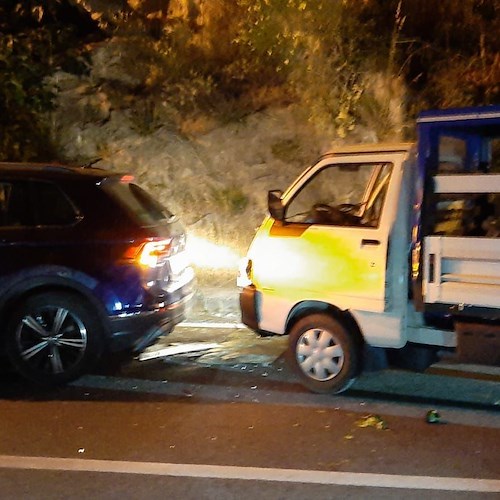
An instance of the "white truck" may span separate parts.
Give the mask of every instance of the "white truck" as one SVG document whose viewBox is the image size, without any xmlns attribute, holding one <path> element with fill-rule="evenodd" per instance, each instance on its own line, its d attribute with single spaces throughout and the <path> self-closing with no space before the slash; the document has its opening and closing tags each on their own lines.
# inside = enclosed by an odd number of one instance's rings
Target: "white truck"
<svg viewBox="0 0 500 500">
<path fill-rule="evenodd" d="M 433 361 L 437 352 L 453 352 L 456 359 L 463 363 L 499 365 L 500 359 L 500 106 L 424 111 L 417 120 L 418 143 L 414 144 L 369 145 L 340 148 L 324 155 L 304 172 L 285 192 L 271 190 L 268 194 L 268 214 L 254 237 L 238 277 L 242 322 L 260 334 L 289 334 L 287 357 L 306 386 L 315 392 L 340 392 L 347 389 L 364 367 L 367 352 L 401 352 L 416 368 L 424 369 Z"/>
</svg>

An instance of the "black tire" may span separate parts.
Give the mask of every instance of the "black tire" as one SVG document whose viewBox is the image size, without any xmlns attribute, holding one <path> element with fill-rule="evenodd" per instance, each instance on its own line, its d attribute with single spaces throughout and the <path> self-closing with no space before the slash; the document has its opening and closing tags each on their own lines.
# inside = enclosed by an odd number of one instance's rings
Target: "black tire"
<svg viewBox="0 0 500 500">
<path fill-rule="evenodd" d="M 357 340 L 341 322 L 326 314 L 312 314 L 299 320 L 290 331 L 287 355 L 288 360 L 304 385 L 313 392 L 322 393 L 339 393 L 348 389 L 357 377 L 360 360 L 360 349 Z"/>
<path fill-rule="evenodd" d="M 58 292 L 48 292 L 30 296 L 16 309 L 10 319 L 7 329 L 6 348 L 8 357 L 15 368 L 23 377 L 32 382 L 46 386 L 57 386 L 78 378 L 94 364 L 101 353 L 103 342 L 103 330 L 97 314 L 80 296 Z"/>
</svg>

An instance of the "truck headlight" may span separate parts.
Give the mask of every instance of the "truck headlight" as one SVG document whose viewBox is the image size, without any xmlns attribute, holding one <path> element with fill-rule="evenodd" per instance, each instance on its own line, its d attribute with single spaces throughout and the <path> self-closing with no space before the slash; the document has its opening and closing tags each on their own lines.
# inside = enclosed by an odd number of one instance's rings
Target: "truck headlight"
<svg viewBox="0 0 500 500">
<path fill-rule="evenodd" d="M 252 275 L 252 259 L 244 258 L 239 261 L 237 280 L 237 286 L 242 288 L 248 286 L 252 284 L 251 273 Z"/>
</svg>

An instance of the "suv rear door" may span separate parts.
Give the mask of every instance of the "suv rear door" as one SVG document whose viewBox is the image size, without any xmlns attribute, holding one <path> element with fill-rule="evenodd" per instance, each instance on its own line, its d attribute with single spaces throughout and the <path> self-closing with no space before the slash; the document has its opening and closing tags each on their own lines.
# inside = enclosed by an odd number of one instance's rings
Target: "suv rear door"
<svg viewBox="0 0 500 500">
<path fill-rule="evenodd" d="M 55 233 L 60 234 L 59 228 L 69 226 L 79 221 L 79 215 L 75 207 L 64 193 L 56 184 L 45 181 L 19 179 L 11 177 L 0 179 L 0 246 L 2 258 L 0 260 L 0 273 L 4 275 L 27 267 L 28 261 L 32 267 L 39 264 L 48 263 L 45 251 L 58 240 Z"/>
</svg>

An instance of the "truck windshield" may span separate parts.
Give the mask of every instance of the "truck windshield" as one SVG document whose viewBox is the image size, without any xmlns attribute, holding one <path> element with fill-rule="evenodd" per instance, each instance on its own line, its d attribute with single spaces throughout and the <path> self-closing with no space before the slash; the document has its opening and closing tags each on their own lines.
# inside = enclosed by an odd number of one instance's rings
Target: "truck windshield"
<svg viewBox="0 0 500 500">
<path fill-rule="evenodd" d="M 323 168 L 307 181 L 295 195 L 286 208 L 285 221 L 293 223 L 310 223 L 349 226 L 356 226 L 377 227 L 379 222 L 392 170 L 392 163 L 360 163 L 358 164 L 338 164 L 328 165 Z"/>
</svg>

